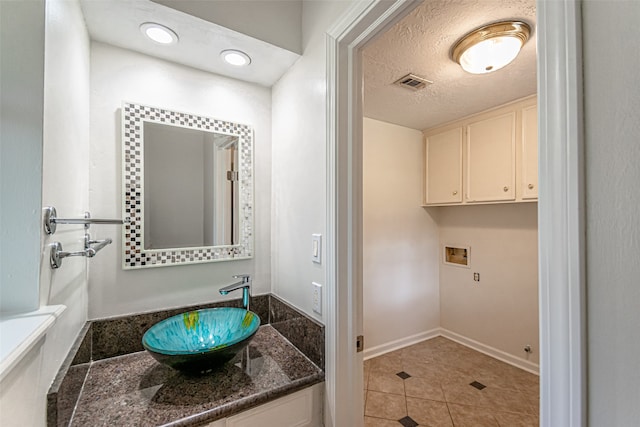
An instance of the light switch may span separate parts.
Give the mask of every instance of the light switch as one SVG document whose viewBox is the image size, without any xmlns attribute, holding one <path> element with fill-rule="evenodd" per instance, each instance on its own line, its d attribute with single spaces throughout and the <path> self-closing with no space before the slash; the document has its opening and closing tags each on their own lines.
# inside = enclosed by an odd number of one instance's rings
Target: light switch
<svg viewBox="0 0 640 427">
<path fill-rule="evenodd" d="M 321 263 L 321 252 L 322 250 L 321 245 L 321 241 L 322 239 L 321 234 L 312 234 L 312 261 L 316 263 Z"/>
</svg>

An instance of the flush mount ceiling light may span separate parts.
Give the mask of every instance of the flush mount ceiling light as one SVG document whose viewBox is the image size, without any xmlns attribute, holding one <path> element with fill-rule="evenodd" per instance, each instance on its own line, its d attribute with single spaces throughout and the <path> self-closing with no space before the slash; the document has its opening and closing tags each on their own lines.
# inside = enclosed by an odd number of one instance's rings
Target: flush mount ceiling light
<svg viewBox="0 0 640 427">
<path fill-rule="evenodd" d="M 504 67 L 515 59 L 522 47 L 530 37 L 531 29 L 528 24 L 518 21 L 505 21 L 487 25 L 470 32 L 457 42 L 451 49 L 451 56 L 454 61 L 460 64 L 465 71 L 475 74 L 482 74 L 492 72 Z"/>
<path fill-rule="evenodd" d="M 251 62 L 251 58 L 245 53 L 241 51 L 232 49 L 224 50 L 219 54 L 223 60 L 229 64 L 240 67 L 249 65 Z"/>
<path fill-rule="evenodd" d="M 177 35 L 174 31 L 167 27 L 163 25 L 156 23 L 151 22 L 147 22 L 140 25 L 140 29 L 142 33 L 155 42 L 162 44 L 172 44 L 177 43 L 178 39 Z"/>
</svg>

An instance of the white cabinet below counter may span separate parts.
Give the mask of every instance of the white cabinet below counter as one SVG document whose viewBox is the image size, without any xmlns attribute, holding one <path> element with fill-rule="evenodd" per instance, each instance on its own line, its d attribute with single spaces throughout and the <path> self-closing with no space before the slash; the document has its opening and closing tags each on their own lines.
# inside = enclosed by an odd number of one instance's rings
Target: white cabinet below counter
<svg viewBox="0 0 640 427">
<path fill-rule="evenodd" d="M 442 206 L 467 204 L 507 203 L 537 201 L 537 113 L 536 98 L 533 96 L 459 120 L 437 128 L 424 131 L 425 139 L 425 163 L 424 206 Z"/>
<path fill-rule="evenodd" d="M 324 383 L 319 383 L 307 388 L 224 419 L 218 420 L 208 424 L 204 427 L 251 427 L 255 426 L 272 427 L 321 427 L 323 423 L 323 415 L 322 410 L 323 406 L 322 397 Z"/>
</svg>

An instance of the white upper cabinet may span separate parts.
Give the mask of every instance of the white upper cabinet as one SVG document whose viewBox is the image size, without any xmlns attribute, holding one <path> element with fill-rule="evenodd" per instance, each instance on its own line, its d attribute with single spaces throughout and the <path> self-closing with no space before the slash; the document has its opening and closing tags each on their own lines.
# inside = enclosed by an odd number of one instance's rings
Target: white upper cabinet
<svg viewBox="0 0 640 427">
<path fill-rule="evenodd" d="M 522 110 L 522 177 L 521 186 L 523 199 L 537 199 L 538 195 L 538 154 L 537 149 L 538 145 L 537 118 L 537 106 L 533 105 Z"/>
<path fill-rule="evenodd" d="M 515 183 L 516 115 L 514 111 L 506 114 L 477 121 L 466 126 L 467 159 L 465 198 L 467 202 L 484 202 L 511 201 L 515 200 Z"/>
<path fill-rule="evenodd" d="M 426 137 L 425 142 L 425 161 L 426 167 L 425 204 L 458 203 L 462 202 L 462 167 L 463 133 L 462 126 Z"/>
<path fill-rule="evenodd" d="M 538 168 L 537 145 L 537 114 L 536 97 L 532 96 L 512 103 L 453 122 L 437 128 L 424 131 L 425 139 L 425 206 L 468 204 L 528 202 L 537 200 L 537 172 Z"/>
</svg>

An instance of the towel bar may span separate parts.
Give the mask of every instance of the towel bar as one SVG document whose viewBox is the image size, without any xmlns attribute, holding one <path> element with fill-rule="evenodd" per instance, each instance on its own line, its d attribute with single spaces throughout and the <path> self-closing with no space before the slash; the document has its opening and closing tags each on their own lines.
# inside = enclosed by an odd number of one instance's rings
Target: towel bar
<svg viewBox="0 0 640 427">
<path fill-rule="evenodd" d="M 90 224 L 121 224 L 130 222 L 130 218 L 118 219 L 103 219 L 91 218 L 90 213 L 85 211 L 85 217 L 72 219 L 62 218 L 58 218 L 55 207 L 45 207 L 44 220 L 44 229 L 47 235 L 51 235 L 55 233 L 57 224 L 80 224 L 84 225 L 85 229 L 89 229 Z"/>
</svg>

